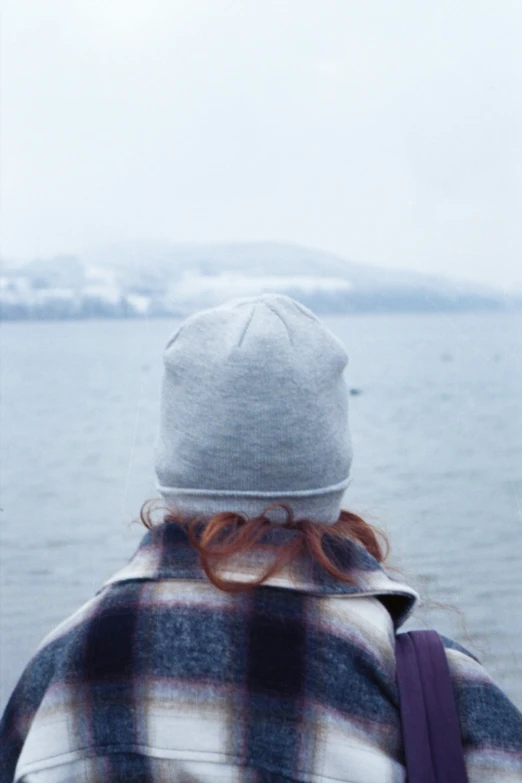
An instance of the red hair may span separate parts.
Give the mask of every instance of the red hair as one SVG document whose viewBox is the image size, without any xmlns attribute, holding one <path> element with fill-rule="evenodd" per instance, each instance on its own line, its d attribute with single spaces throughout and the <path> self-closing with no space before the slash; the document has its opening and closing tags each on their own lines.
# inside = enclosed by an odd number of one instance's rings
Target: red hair
<svg viewBox="0 0 522 783">
<path fill-rule="evenodd" d="M 360 543 L 380 564 L 385 561 L 389 553 L 389 543 L 385 534 L 352 512 L 342 510 L 336 523 L 327 525 L 306 520 L 294 521 L 292 509 L 283 503 L 269 505 L 259 516 L 250 519 L 244 515 L 232 512 L 219 513 L 204 521 L 197 518 L 190 520 L 179 519 L 171 510 L 165 512 L 162 522 L 176 524 L 185 527 L 190 541 L 198 553 L 202 567 L 209 580 L 218 588 L 227 592 L 240 592 L 258 587 L 286 567 L 292 565 L 303 554 L 307 554 L 333 577 L 347 583 L 354 583 L 351 575 L 340 567 L 335 558 L 335 542 L 348 539 Z M 230 582 L 220 577 L 218 573 L 232 556 L 245 555 L 255 549 L 273 554 L 273 558 L 261 576 L 249 582 Z M 262 538 L 276 525 L 284 529 L 297 532 L 288 541 L 280 545 L 263 543 Z M 146 501 L 140 512 L 140 520 L 148 530 L 155 526 L 152 517 L 156 501 Z M 270 509 L 282 508 L 286 514 L 286 521 L 280 525 L 271 521 L 267 515 Z"/>
</svg>

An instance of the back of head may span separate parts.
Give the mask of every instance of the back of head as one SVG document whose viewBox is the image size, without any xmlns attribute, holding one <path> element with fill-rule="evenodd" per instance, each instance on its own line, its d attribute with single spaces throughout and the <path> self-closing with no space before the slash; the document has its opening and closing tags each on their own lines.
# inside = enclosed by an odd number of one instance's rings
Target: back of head
<svg viewBox="0 0 522 783">
<path fill-rule="evenodd" d="M 270 503 L 283 502 L 292 507 L 295 519 L 306 518 L 330 524 L 339 518 L 343 494 L 349 482 L 352 453 L 348 424 L 348 392 L 343 375 L 348 359 L 344 346 L 311 311 L 288 296 L 270 294 L 235 300 L 189 317 L 172 337 L 165 348 L 160 429 L 156 447 L 156 467 L 158 487 L 169 507 L 181 516 L 208 517 L 225 510 L 257 517 Z"/>
</svg>

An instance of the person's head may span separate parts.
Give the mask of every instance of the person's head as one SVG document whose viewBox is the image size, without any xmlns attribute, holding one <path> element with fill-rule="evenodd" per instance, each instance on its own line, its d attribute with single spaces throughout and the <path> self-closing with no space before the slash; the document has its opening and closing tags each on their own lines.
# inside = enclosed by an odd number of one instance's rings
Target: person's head
<svg viewBox="0 0 522 783">
<path fill-rule="evenodd" d="M 359 541 L 379 560 L 385 559 L 372 527 L 355 515 L 341 509 L 343 496 L 351 478 L 352 448 L 348 422 L 348 389 L 343 375 L 349 359 L 343 345 L 309 309 L 286 295 L 268 294 L 234 301 L 197 313 L 184 321 L 165 347 L 160 424 L 156 447 L 157 486 L 168 510 L 163 520 L 191 524 L 192 540 L 198 548 L 204 565 L 212 543 L 220 539 L 219 551 L 225 557 L 245 550 L 257 543 L 265 525 L 283 524 L 301 532 L 304 537 L 295 550 L 305 543 L 321 561 L 322 542 L 326 534 L 349 536 Z M 153 523 L 146 508 L 141 519 L 148 527 Z M 231 536 L 228 541 L 221 535 L 229 529 Z"/>
<path fill-rule="evenodd" d="M 343 345 L 312 312 L 288 296 L 267 294 L 235 301 L 195 314 L 186 320 L 168 342 L 165 350 L 160 429 L 156 451 L 157 486 L 169 507 L 180 514 L 206 516 L 226 510 L 254 516 L 275 501 L 290 505 L 295 519 L 309 519 L 330 525 L 338 519 L 342 498 L 349 481 L 352 451 L 348 422 L 348 391 L 343 374 L 349 358 Z"/>
</svg>

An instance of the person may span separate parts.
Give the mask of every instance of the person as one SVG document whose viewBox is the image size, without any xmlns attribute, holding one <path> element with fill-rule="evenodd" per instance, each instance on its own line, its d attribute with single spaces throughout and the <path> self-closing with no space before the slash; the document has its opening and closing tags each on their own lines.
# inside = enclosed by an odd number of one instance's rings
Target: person
<svg viewBox="0 0 522 783">
<path fill-rule="evenodd" d="M 419 597 L 413 589 L 391 577 L 384 567 L 386 544 L 375 528 L 341 506 L 350 478 L 352 450 L 348 424 L 347 354 L 342 344 L 310 310 L 287 296 L 270 294 L 235 301 L 189 316 L 166 345 L 156 469 L 163 510 L 145 503 L 140 517 L 148 529 L 134 557 L 89 602 L 48 635 L 27 666 L 7 706 L 0 729 L 0 783 L 233 782 L 398 783 L 405 779 L 394 649 L 395 634 L 411 614 Z M 495 684 L 478 661 L 458 643 L 443 638 L 457 704 L 469 782 L 522 782 L 522 715 Z"/>
</svg>

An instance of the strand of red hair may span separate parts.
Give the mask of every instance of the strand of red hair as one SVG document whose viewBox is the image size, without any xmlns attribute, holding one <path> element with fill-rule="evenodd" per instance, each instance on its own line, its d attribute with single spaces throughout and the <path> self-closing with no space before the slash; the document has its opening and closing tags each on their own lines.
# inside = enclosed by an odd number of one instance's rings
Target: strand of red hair
<svg viewBox="0 0 522 783">
<path fill-rule="evenodd" d="M 204 521 L 197 518 L 185 521 L 166 509 L 161 522 L 180 525 L 186 530 L 189 540 L 198 553 L 202 567 L 209 580 L 218 588 L 227 592 L 239 592 L 254 589 L 296 562 L 306 553 L 329 574 L 342 582 L 353 583 L 353 578 L 336 563 L 334 541 L 350 539 L 361 545 L 380 563 L 384 563 L 389 553 L 389 541 L 383 532 L 352 512 L 342 510 L 336 523 L 327 525 L 306 520 L 294 520 L 291 507 L 283 503 L 269 505 L 258 517 L 248 518 L 244 515 L 232 512 L 219 513 Z M 247 555 L 255 549 L 272 555 L 272 560 L 261 575 L 248 582 L 233 582 L 222 578 L 219 574 L 233 556 Z M 283 544 L 268 544 L 261 539 L 276 525 L 296 533 Z M 153 516 L 157 501 L 146 501 L 140 512 L 140 520 L 148 530 L 154 527 Z M 267 515 L 276 509 L 282 509 L 287 518 L 283 523 L 275 522 Z"/>
</svg>

